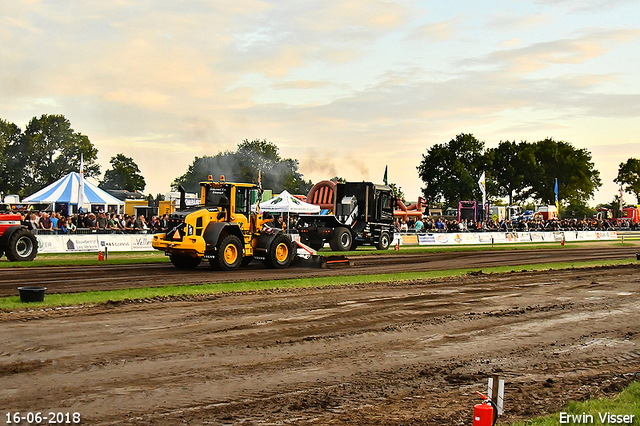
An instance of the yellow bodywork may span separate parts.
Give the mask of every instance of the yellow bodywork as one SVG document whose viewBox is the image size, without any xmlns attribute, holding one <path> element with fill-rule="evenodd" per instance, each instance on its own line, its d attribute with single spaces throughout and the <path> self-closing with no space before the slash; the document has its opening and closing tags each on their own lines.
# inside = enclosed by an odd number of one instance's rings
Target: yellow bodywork
<svg viewBox="0 0 640 426">
<path fill-rule="evenodd" d="M 243 237 L 244 253 L 232 253 L 233 249 L 226 250 L 221 254 L 228 260 L 232 260 L 241 254 L 245 256 L 253 256 L 255 240 L 254 236 L 262 227 L 265 221 L 260 213 L 250 211 L 250 204 L 246 198 L 250 191 L 257 191 L 257 185 L 248 183 L 232 183 L 223 181 L 224 177 L 218 182 L 213 182 L 210 177 L 209 181 L 201 182 L 201 192 L 200 207 L 192 207 L 187 210 L 175 212 L 170 218 L 176 215 L 184 216 L 184 232 L 179 233 L 179 238 L 173 238 L 171 224 L 167 232 L 154 235 L 152 242 L 152 247 L 173 255 L 186 255 L 196 258 L 204 258 L 211 249 L 211 240 L 208 246 L 204 236 L 207 227 L 216 222 L 223 222 L 237 225 Z M 230 195 L 227 209 L 220 206 L 211 205 L 207 197 L 207 193 L 217 191 L 218 195 L 224 191 Z M 240 194 L 244 194 L 245 199 L 238 199 Z"/>
</svg>

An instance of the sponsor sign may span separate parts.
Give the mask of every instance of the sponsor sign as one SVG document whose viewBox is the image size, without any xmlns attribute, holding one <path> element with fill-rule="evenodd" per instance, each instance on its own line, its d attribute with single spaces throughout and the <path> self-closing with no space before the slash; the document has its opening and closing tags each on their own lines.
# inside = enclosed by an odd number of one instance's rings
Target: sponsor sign
<svg viewBox="0 0 640 426">
<path fill-rule="evenodd" d="M 64 246 L 62 237 L 54 235 L 38 235 L 36 237 L 38 245 L 38 253 L 62 253 L 66 251 Z"/>
<path fill-rule="evenodd" d="M 66 235 L 62 237 L 64 246 L 67 252 L 96 252 L 100 251 L 96 235 Z"/>
<path fill-rule="evenodd" d="M 422 235 L 418 235 L 418 243 L 421 245 L 435 244 L 436 242 L 435 236 L 432 234 L 420 234 Z"/>
<path fill-rule="evenodd" d="M 153 234 L 142 234 L 138 235 L 130 235 L 131 250 L 136 251 L 149 251 L 153 250 L 152 244 Z"/>
<path fill-rule="evenodd" d="M 101 251 L 105 249 L 105 248 L 109 251 L 130 251 L 132 250 L 130 238 L 122 238 L 122 236 L 114 235 L 98 235 L 99 246 Z"/>
</svg>

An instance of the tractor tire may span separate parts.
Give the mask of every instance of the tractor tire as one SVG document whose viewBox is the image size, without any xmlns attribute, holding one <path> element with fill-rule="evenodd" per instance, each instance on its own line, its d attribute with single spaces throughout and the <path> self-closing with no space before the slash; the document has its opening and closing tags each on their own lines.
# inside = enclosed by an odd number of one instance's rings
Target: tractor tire
<svg viewBox="0 0 640 426">
<path fill-rule="evenodd" d="M 227 235 L 218 243 L 216 257 L 210 260 L 210 264 L 216 269 L 227 271 L 237 270 L 241 265 L 243 261 L 243 246 L 239 238 L 234 235 Z"/>
<path fill-rule="evenodd" d="M 350 251 L 353 244 L 353 237 L 351 233 L 347 228 L 343 227 L 339 227 L 334 230 L 333 235 L 330 241 L 330 246 L 333 251 Z"/>
<path fill-rule="evenodd" d="M 11 236 L 8 241 L 7 247 L 4 248 L 8 260 L 13 261 L 31 261 L 36 257 L 38 246 L 36 238 L 31 232 L 24 228 L 15 231 Z"/>
<path fill-rule="evenodd" d="M 290 239 L 284 235 L 277 235 L 272 242 L 264 262 L 267 267 L 274 269 L 282 269 L 288 267 L 292 261 L 294 256 L 294 252 L 293 245 Z"/>
<path fill-rule="evenodd" d="M 389 247 L 391 242 L 391 238 L 388 232 L 384 232 L 383 231 L 378 242 L 375 247 L 379 250 L 387 250 Z"/>
<path fill-rule="evenodd" d="M 181 269 L 186 270 L 194 269 L 200 264 L 201 260 L 200 258 L 195 258 L 190 256 L 184 255 L 172 255 L 170 258 L 171 262 L 177 269 Z"/>
</svg>

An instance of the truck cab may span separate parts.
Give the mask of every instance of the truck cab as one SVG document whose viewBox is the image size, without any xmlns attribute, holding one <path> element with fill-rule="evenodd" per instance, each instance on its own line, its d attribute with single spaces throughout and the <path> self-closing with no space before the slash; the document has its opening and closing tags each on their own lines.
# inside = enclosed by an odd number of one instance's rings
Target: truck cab
<svg viewBox="0 0 640 426">
<path fill-rule="evenodd" d="M 298 222 L 298 229 L 302 241 L 318 251 L 328 241 L 333 251 L 345 251 L 352 250 L 361 245 L 372 245 L 381 250 L 386 250 L 389 246 L 393 237 L 394 209 L 395 201 L 391 188 L 386 185 L 378 185 L 371 182 L 347 182 L 336 184 L 333 215 L 301 215 Z"/>
</svg>

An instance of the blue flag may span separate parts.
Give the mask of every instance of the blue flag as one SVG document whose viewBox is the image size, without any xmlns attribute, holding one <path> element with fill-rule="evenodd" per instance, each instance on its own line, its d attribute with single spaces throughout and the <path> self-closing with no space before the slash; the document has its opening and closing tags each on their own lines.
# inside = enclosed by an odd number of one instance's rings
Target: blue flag
<svg viewBox="0 0 640 426">
<path fill-rule="evenodd" d="M 555 186 L 554 190 L 555 194 L 555 201 L 556 209 L 559 210 L 558 192 L 558 181 L 556 177 L 555 179 Z"/>
</svg>

